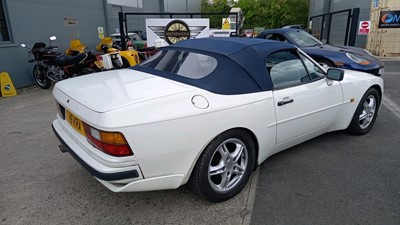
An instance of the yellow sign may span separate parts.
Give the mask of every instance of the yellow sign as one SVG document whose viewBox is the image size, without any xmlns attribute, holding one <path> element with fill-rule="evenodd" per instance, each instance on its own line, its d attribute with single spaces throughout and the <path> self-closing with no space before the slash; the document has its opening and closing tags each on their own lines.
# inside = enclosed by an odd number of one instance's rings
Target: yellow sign
<svg viewBox="0 0 400 225">
<path fill-rule="evenodd" d="M 4 97 L 9 97 L 17 95 L 16 91 L 9 75 L 7 72 L 2 72 L 1 74 L 0 72 L 0 76 L 1 92 L 1 96 Z"/>
<path fill-rule="evenodd" d="M 230 28 L 230 18 L 223 18 L 222 21 L 222 29 L 225 30 L 229 30 Z"/>
<path fill-rule="evenodd" d="M 104 31 L 103 27 L 98 27 L 98 35 L 99 39 L 103 39 L 104 37 Z"/>
</svg>

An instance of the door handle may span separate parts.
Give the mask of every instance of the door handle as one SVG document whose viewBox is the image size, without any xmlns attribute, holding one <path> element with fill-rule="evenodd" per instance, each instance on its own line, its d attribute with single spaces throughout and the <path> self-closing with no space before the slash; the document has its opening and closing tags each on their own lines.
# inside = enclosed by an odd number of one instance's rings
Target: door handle
<svg viewBox="0 0 400 225">
<path fill-rule="evenodd" d="M 287 97 L 286 96 L 283 100 L 278 102 L 277 104 L 278 106 L 282 106 L 286 104 L 293 103 L 294 101 L 294 99 L 291 99 Z"/>
</svg>

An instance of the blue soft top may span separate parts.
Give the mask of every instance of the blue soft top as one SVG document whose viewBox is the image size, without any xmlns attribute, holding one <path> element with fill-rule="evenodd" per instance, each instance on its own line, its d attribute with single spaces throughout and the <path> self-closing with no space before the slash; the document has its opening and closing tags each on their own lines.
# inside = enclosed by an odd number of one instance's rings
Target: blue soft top
<svg viewBox="0 0 400 225">
<path fill-rule="evenodd" d="M 270 90 L 273 88 L 272 82 L 265 64 L 266 57 L 270 54 L 279 50 L 288 49 L 295 49 L 294 45 L 287 43 L 262 39 L 246 38 L 203 38 L 199 39 L 193 39 L 182 41 L 170 46 L 164 47 L 162 50 L 194 51 L 203 54 L 217 56 L 219 65 L 214 72 L 202 80 L 191 81 L 161 73 L 158 71 L 152 71 L 139 65 L 133 68 L 133 69 L 151 73 L 200 87 L 215 93 L 226 94 L 242 94 Z M 252 82 L 243 82 L 246 80 L 252 80 Z"/>
</svg>

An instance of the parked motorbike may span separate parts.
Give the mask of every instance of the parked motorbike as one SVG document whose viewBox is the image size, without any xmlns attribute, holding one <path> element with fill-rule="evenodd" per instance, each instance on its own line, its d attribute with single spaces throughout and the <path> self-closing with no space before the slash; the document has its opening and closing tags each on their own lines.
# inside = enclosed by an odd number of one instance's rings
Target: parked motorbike
<svg viewBox="0 0 400 225">
<path fill-rule="evenodd" d="M 117 46 L 113 45 L 113 41 L 111 37 L 106 37 L 101 40 L 101 42 L 96 46 L 96 50 L 103 52 L 107 54 L 111 54 L 111 56 L 116 55 L 117 52 L 120 57 L 121 57 L 121 67 L 119 68 L 125 68 L 136 65 L 140 62 L 139 57 L 139 55 L 137 51 L 133 49 L 122 50 Z M 113 65 L 114 65 L 116 60 L 115 56 L 113 61 L 112 59 Z"/>
<path fill-rule="evenodd" d="M 141 61 L 145 60 L 151 56 L 155 54 L 160 50 L 154 47 L 146 47 L 139 49 L 133 43 L 129 36 L 124 35 L 122 36 L 125 40 L 125 46 L 123 49 L 122 42 L 119 40 L 115 40 L 113 46 L 121 51 L 126 50 L 134 50 L 138 53 L 139 61 Z M 147 45 L 148 44 L 144 45 L 147 46 Z"/>
<path fill-rule="evenodd" d="M 52 50 L 59 48 L 51 45 L 52 41 L 56 40 L 55 36 L 50 37 L 50 42 L 48 46 L 42 42 L 36 42 L 30 50 L 25 44 L 21 44 L 21 47 L 29 49 L 29 55 L 33 54 L 34 58 L 28 61 L 32 63 L 36 62 L 33 71 L 33 76 L 35 81 L 41 88 L 46 89 L 50 88 L 52 81 L 57 82 L 68 78 L 91 73 L 103 71 L 103 64 L 100 60 L 99 56 L 90 51 L 82 54 L 78 54 L 74 56 L 69 56 Z"/>
<path fill-rule="evenodd" d="M 103 63 L 105 64 L 105 68 L 110 69 L 115 68 L 113 69 L 118 69 L 130 66 L 123 65 L 123 61 L 121 56 L 119 50 L 115 48 L 113 48 L 112 43 L 112 39 L 107 37 L 100 40 L 102 41 L 95 47 L 98 52 L 102 52 Z"/>
</svg>

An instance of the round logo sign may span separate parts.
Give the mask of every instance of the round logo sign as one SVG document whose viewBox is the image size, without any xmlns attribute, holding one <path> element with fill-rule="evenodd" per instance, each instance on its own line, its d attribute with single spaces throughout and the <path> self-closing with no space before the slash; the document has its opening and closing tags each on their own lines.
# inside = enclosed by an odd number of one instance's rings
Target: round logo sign
<svg viewBox="0 0 400 225">
<path fill-rule="evenodd" d="M 383 15 L 381 19 L 381 22 L 387 24 L 387 23 L 391 23 L 392 22 L 394 18 L 392 14 L 387 13 Z"/>
<path fill-rule="evenodd" d="M 174 44 L 182 40 L 185 40 L 190 38 L 190 31 L 188 25 L 184 22 L 180 20 L 174 20 L 167 24 L 165 31 L 165 38 L 168 44 Z"/>
</svg>

